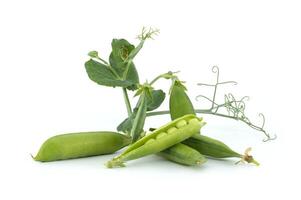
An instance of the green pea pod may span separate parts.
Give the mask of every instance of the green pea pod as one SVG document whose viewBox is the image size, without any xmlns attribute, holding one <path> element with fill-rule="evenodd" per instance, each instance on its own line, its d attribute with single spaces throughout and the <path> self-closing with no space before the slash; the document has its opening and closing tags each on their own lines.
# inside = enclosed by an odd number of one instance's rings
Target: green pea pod
<svg viewBox="0 0 301 200">
<path fill-rule="evenodd" d="M 50 138 L 44 142 L 39 151 L 35 157 L 32 158 L 37 161 L 46 162 L 59 160 L 63 160 L 75 158 L 86 157 L 113 153 L 127 145 L 130 144 L 131 140 L 130 138 L 124 135 L 115 132 L 103 131 L 97 132 L 87 132 L 73 133 L 58 135 Z"/>
<path fill-rule="evenodd" d="M 180 81 L 176 79 L 173 83 L 170 92 L 170 99 L 169 103 L 171 120 L 173 120 L 187 114 L 195 114 L 193 106 L 190 100 L 185 91 L 186 89 L 184 85 Z M 199 165 L 203 164 L 206 160 L 204 156 L 197 151 L 190 147 L 186 145 L 179 143 L 157 154 L 173 162 L 181 164 L 193 166 L 195 165 Z"/>
<path fill-rule="evenodd" d="M 143 129 L 145 121 L 147 109 L 147 105 L 146 94 L 145 92 L 142 92 L 139 99 L 138 105 L 138 109 L 134 119 L 133 124 L 131 129 L 131 133 L 130 133 L 133 139 L 132 142 L 134 142 L 138 140 L 140 136 L 143 131 Z"/>
<path fill-rule="evenodd" d="M 186 89 L 184 85 L 178 80 L 174 80 L 174 82 L 171 88 L 169 104 L 170 114 L 172 120 L 173 120 L 187 114 L 195 114 L 195 112 L 193 106 L 193 105 L 185 91 Z"/>
<path fill-rule="evenodd" d="M 148 155 L 157 153 L 166 149 L 174 145 L 179 143 L 197 133 L 200 131 L 201 127 L 205 125 L 205 122 L 202 121 L 202 119 L 198 118 L 194 115 L 186 115 L 173 121 L 157 129 L 150 134 L 144 137 L 137 141 L 133 144 L 121 154 L 110 161 L 106 163 L 106 166 L 110 168 L 120 166 L 124 166 L 124 162 L 127 161 L 137 159 Z"/>
<path fill-rule="evenodd" d="M 215 158 L 225 158 L 234 157 L 241 158 L 241 161 L 245 161 L 249 163 L 253 163 L 257 165 L 259 165 L 259 164 L 249 153 L 251 149 L 249 147 L 246 151 L 244 155 L 238 153 L 233 150 L 221 141 L 211 138 L 207 136 L 197 134 L 193 136 L 182 142 L 185 144 L 193 148 L 198 151 L 203 155 Z"/>
<path fill-rule="evenodd" d="M 170 161 L 185 165 L 191 166 L 195 166 L 200 165 L 206 162 L 206 158 L 204 156 L 194 149 L 184 144 L 180 143 L 158 153 L 158 155 L 159 155 L 165 158 Z"/>
</svg>

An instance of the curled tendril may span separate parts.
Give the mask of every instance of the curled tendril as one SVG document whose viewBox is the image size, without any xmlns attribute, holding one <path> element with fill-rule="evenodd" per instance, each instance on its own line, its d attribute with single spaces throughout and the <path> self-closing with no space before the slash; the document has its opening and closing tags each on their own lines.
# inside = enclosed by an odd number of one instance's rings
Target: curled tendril
<svg viewBox="0 0 301 200">
<path fill-rule="evenodd" d="M 147 38 L 153 39 L 154 34 L 155 35 L 157 35 L 161 32 L 159 31 L 161 30 L 154 28 L 151 27 L 147 29 L 146 27 L 143 27 L 140 35 L 139 35 L 136 37 L 140 40 L 144 40 L 149 39 Z"/>
<path fill-rule="evenodd" d="M 212 68 L 212 72 L 215 73 L 217 73 L 217 79 L 219 76 L 219 67 L 217 66 L 213 66 Z"/>
<path fill-rule="evenodd" d="M 230 84 L 237 85 L 237 82 L 233 81 L 229 81 L 219 82 L 219 78 L 220 72 L 218 66 L 213 66 L 211 70 L 212 70 L 212 72 L 216 74 L 216 81 L 214 84 L 200 83 L 196 84 L 199 86 L 205 86 L 214 87 L 213 97 L 211 98 L 208 97 L 203 95 L 198 95 L 196 98 L 197 102 L 198 101 L 202 98 L 207 100 L 211 103 L 211 107 L 208 109 L 200 110 L 201 113 L 217 115 L 218 116 L 230 118 L 244 122 L 246 124 L 252 128 L 263 133 L 266 138 L 262 140 L 265 142 L 271 140 L 273 140 L 277 138 L 276 134 L 272 137 L 268 134 L 264 128 L 265 124 L 265 116 L 261 113 L 259 113 L 259 115 L 262 119 L 262 125 L 258 126 L 252 123 L 249 118 L 245 115 L 246 103 L 247 100 L 248 102 L 250 98 L 249 96 L 245 96 L 240 99 L 241 100 L 236 100 L 235 96 L 231 93 L 225 94 L 224 97 L 224 101 L 221 105 L 216 102 L 216 97 L 217 89 L 218 85 L 227 84 L 232 83 Z M 223 108 L 227 111 L 227 115 L 221 112 L 217 112 Z"/>
<path fill-rule="evenodd" d="M 196 101 L 198 101 L 202 98 L 206 99 L 207 100 L 212 103 L 213 103 L 218 106 L 218 104 L 213 101 L 209 98 L 203 95 L 198 95 L 197 97 L 196 95 L 196 99 L 195 97 Z"/>
<path fill-rule="evenodd" d="M 262 117 L 262 124 L 261 128 L 263 129 L 265 125 L 265 115 L 264 117 L 263 113 L 259 113 L 258 115 L 260 116 L 258 117 Z"/>
</svg>

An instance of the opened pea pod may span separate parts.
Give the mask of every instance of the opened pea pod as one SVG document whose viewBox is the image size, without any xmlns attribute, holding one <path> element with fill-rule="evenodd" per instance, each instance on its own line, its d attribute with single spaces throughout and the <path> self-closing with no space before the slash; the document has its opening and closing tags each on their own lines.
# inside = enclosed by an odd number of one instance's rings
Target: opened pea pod
<svg viewBox="0 0 301 200">
<path fill-rule="evenodd" d="M 182 117 L 170 122 L 163 126 L 157 129 L 150 134 L 142 138 L 128 147 L 123 153 L 109 161 L 105 164 L 109 168 L 118 167 L 124 166 L 124 162 L 140 158 L 148 155 L 155 154 L 164 150 L 174 145 L 179 143 L 184 140 L 199 132 L 202 126 L 206 125 L 201 118 L 198 118 L 194 115 L 186 115 Z"/>
</svg>

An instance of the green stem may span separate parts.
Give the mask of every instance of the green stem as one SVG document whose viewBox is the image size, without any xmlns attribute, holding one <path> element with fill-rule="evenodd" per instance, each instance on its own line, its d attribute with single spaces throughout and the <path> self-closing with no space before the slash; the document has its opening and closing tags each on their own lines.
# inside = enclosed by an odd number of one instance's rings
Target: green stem
<svg viewBox="0 0 301 200">
<path fill-rule="evenodd" d="M 96 58 L 98 59 L 106 65 L 109 65 L 109 63 L 103 59 L 99 57 Z"/>
<path fill-rule="evenodd" d="M 112 66 L 108 64 L 109 65 L 107 65 L 110 71 L 119 79 L 121 79 L 121 78 Z"/>
<path fill-rule="evenodd" d="M 132 112 L 132 110 L 128 95 L 127 90 L 126 88 L 122 88 L 123 92 L 124 100 L 126 105 L 128 116 L 129 118 L 131 116 Z"/>
<path fill-rule="evenodd" d="M 116 78 L 121 79 L 121 78 L 113 67 L 107 62 L 103 59 L 99 57 L 95 58 L 102 62 L 104 63 L 102 64 L 105 64 L 108 68 L 116 77 Z"/>
<path fill-rule="evenodd" d="M 168 114 L 171 112 L 169 111 L 155 111 L 153 112 L 148 112 L 146 115 L 147 117 L 152 116 L 161 115 Z"/>
<path fill-rule="evenodd" d="M 166 72 L 168 73 L 161 74 L 154 78 L 150 83 L 150 85 L 152 85 L 157 81 L 162 78 L 169 79 L 176 78 L 176 76 L 174 74 L 178 72 Z"/>
<path fill-rule="evenodd" d="M 213 112 L 212 109 L 195 109 L 196 114 L 197 113 L 208 114 L 217 116 L 227 118 L 233 119 L 239 121 L 240 121 L 246 124 L 252 128 L 258 131 L 263 132 L 267 139 L 266 141 L 271 140 L 275 139 L 274 138 L 270 138 L 272 137 L 268 134 L 266 132 L 263 128 L 255 125 L 248 121 L 246 121 L 240 118 L 233 116 L 231 116 L 224 114 Z M 152 116 L 168 114 L 171 112 L 167 110 L 165 111 L 160 111 L 148 112 L 146 115 L 147 117 Z"/>
<path fill-rule="evenodd" d="M 163 77 L 161 76 L 163 75 L 160 75 L 158 76 L 151 81 L 150 84 L 151 85 L 152 85 L 158 80 Z"/>
</svg>

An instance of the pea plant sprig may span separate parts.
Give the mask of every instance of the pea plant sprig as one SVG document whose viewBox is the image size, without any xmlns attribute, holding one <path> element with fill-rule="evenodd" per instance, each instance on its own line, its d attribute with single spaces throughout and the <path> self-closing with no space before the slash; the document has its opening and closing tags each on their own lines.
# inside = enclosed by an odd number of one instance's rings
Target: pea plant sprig
<svg viewBox="0 0 301 200">
<path fill-rule="evenodd" d="M 141 33 L 137 37 L 140 42 L 136 47 L 124 39 L 113 39 L 111 44 L 112 48 L 112 51 L 109 57 L 109 63 L 99 56 L 97 51 L 91 51 L 88 55 L 92 58 L 85 64 L 88 75 L 90 79 L 101 85 L 113 87 L 121 87 L 128 115 L 127 118 L 118 125 L 117 130 L 123 132 L 132 137 L 134 142 L 144 134 L 143 128 L 144 122 L 146 117 L 165 114 L 169 114 L 169 111 L 155 111 L 162 103 L 165 98 L 165 93 L 161 90 L 155 90 L 153 87 L 154 83 L 161 78 L 174 80 L 178 79 L 176 75 L 177 72 L 169 72 L 161 74 L 156 77 L 149 83 L 140 84 L 139 76 L 136 68 L 134 64 L 134 59 L 142 48 L 146 40 L 151 39 L 159 33 L 159 29 L 143 28 Z M 231 93 L 225 94 L 223 103 L 217 103 L 216 100 L 218 86 L 225 84 L 231 84 L 235 85 L 238 83 L 234 81 L 228 81 L 220 82 L 219 77 L 219 68 L 215 65 L 211 71 L 216 74 L 216 81 L 214 84 L 198 83 L 199 86 L 204 86 L 213 87 L 214 89 L 212 98 L 203 95 L 199 95 L 195 98 L 199 100 L 202 98 L 207 100 L 211 103 L 211 107 L 207 109 L 195 109 L 195 113 L 209 114 L 221 117 L 228 118 L 240 121 L 252 128 L 263 133 L 266 137 L 264 141 L 272 140 L 276 138 L 276 135 L 272 136 L 264 129 L 265 121 L 264 115 L 260 112 L 259 116 L 262 117 L 263 121 L 261 126 L 255 124 L 246 116 L 245 111 L 246 105 L 245 101 L 250 98 L 246 96 L 238 100 Z M 139 96 L 138 104 L 132 109 L 131 102 L 127 91 L 136 91 L 135 96 Z"/>
<path fill-rule="evenodd" d="M 212 99 L 202 95 L 196 96 L 197 100 L 202 98 L 208 100 L 211 104 L 210 109 L 195 109 L 186 91 L 185 83 L 179 79 L 176 72 L 169 72 L 158 75 L 150 81 L 141 82 L 139 78 L 138 72 L 134 63 L 134 59 L 141 50 L 146 40 L 151 39 L 160 32 L 159 30 L 150 28 L 149 29 L 143 28 L 138 38 L 140 42 L 136 47 L 124 39 L 113 39 L 111 45 L 112 49 L 108 60 L 102 58 L 97 51 L 92 51 L 87 54 L 91 57 L 85 64 L 86 71 L 90 79 L 100 85 L 108 87 L 118 88 L 122 91 L 127 112 L 127 116 L 117 127 L 117 132 L 107 131 L 95 131 L 61 134 L 50 138 L 43 143 L 38 153 L 32 158 L 37 161 L 46 162 L 86 157 L 107 154 L 111 154 L 128 145 L 127 149 L 117 156 L 114 157 L 106 163 L 107 168 L 124 167 L 126 162 L 144 157 L 153 154 L 159 155 L 167 160 L 180 164 L 190 166 L 199 166 L 206 162 L 208 158 L 240 158 L 240 162 L 259 164 L 250 154 L 251 148 L 247 148 L 244 154 L 238 153 L 221 141 L 201 134 L 201 129 L 206 123 L 202 117 L 195 116 L 197 113 L 208 114 L 237 120 L 243 122 L 254 129 L 263 132 L 266 137 L 265 141 L 274 139 L 277 137 L 272 137 L 264 130 L 265 119 L 263 114 L 259 114 L 263 119 L 263 123 L 261 127 L 253 124 L 245 114 L 246 101 L 249 97 L 244 97 L 238 100 L 231 93 L 224 96 L 224 103 L 217 103 L 216 98 L 218 85 L 227 84 L 238 84 L 233 81 L 219 82 L 219 67 L 213 67 L 212 70 L 217 75 L 215 84 L 209 84 L 199 83 L 198 86 L 208 86 L 214 88 Z M 148 116 L 169 114 L 172 121 L 165 124 L 147 134 L 143 127 Z M 171 80 L 171 85 L 168 93 L 169 97 L 169 111 L 156 111 L 164 101 L 166 96 L 165 92 L 160 89 L 156 89 L 154 86 L 159 79 L 164 79 Z M 138 98 L 136 105 L 132 107 L 130 95 L 128 94 L 133 94 L 133 98 Z"/>
<path fill-rule="evenodd" d="M 199 86 L 205 86 L 214 87 L 214 90 L 212 99 L 207 97 L 203 95 L 198 95 L 195 100 L 199 100 L 200 98 L 204 98 L 211 102 L 212 103 L 210 108 L 206 110 L 203 110 L 199 109 L 195 111 L 198 113 L 210 114 L 218 116 L 237 120 L 242 122 L 246 124 L 250 127 L 254 129 L 263 133 L 266 137 L 263 141 L 267 141 L 276 139 L 277 137 L 276 135 L 272 136 L 264 129 L 265 123 L 265 116 L 261 113 L 259 113 L 259 117 L 263 118 L 262 119 L 262 124 L 260 125 L 256 125 L 250 121 L 250 120 L 246 115 L 245 113 L 246 103 L 245 101 L 249 100 L 249 96 L 245 96 L 240 99 L 241 100 L 236 100 L 236 99 L 232 93 L 226 94 L 224 96 L 224 103 L 220 104 L 216 103 L 216 99 L 217 89 L 219 85 L 226 84 L 230 84 L 237 85 L 237 82 L 233 81 L 229 81 L 221 82 L 219 80 L 219 69 L 216 65 L 212 67 L 212 72 L 217 74 L 216 75 L 216 80 L 215 84 L 212 84 L 198 83 Z M 226 108 L 227 114 L 218 111 L 224 109 L 222 108 Z"/>
</svg>

